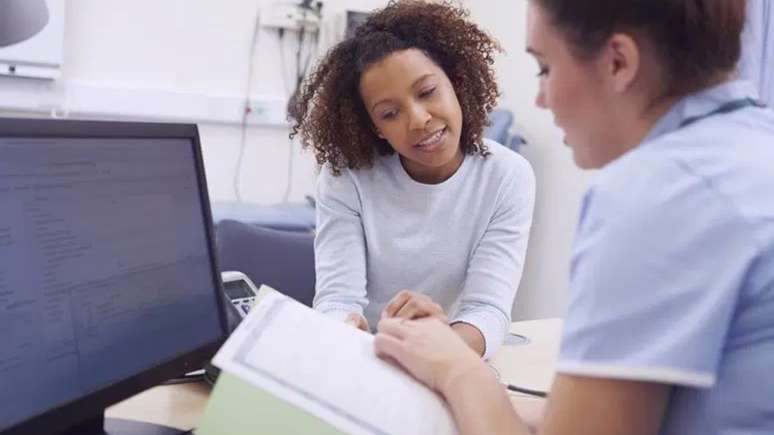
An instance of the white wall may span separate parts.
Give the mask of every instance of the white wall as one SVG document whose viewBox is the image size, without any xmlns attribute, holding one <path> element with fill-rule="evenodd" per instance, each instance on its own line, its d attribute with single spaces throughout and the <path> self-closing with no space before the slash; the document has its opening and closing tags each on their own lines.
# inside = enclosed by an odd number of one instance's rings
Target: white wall
<svg viewBox="0 0 774 435">
<path fill-rule="evenodd" d="M 172 119 L 177 115 L 199 117 L 206 170 L 212 199 L 218 200 L 234 198 L 232 178 L 237 162 L 240 137 L 239 114 L 246 90 L 250 42 L 257 10 L 267 7 L 274 0 L 68 0 L 66 4 L 63 79 L 50 83 L 0 77 L 0 100 L 14 100 L 26 106 L 25 110 L 51 109 L 96 117 L 100 111 L 112 117 L 122 114 L 156 113 Z M 533 102 L 538 87 L 534 62 L 524 51 L 526 0 L 463 0 L 476 21 L 500 40 L 507 52 L 496 64 L 504 96 L 501 105 L 515 112 L 518 126 L 530 142 L 522 151 L 535 168 L 538 182 L 538 198 L 526 270 L 515 307 L 515 318 L 534 318 L 560 315 L 565 307 L 570 247 L 580 198 L 588 177 L 575 168 L 549 113 L 535 108 Z M 290 148 L 286 127 L 248 127 L 241 188 L 244 200 L 263 203 L 280 202 L 285 191 Z M 262 31 L 255 51 L 252 95 L 286 97 L 281 73 L 278 38 L 275 32 Z M 386 0 L 325 0 L 322 46 L 331 45 L 344 7 L 367 9 L 385 4 Z M 312 191 L 315 164 L 310 153 L 301 153 L 295 144 L 291 200 L 298 200 Z M 288 56 L 294 48 L 287 40 Z"/>
<path fill-rule="evenodd" d="M 28 113 L 39 117 L 53 110 L 60 116 L 83 118 L 115 118 L 199 121 L 211 198 L 217 200 L 234 199 L 233 176 L 239 154 L 241 109 L 246 95 L 248 65 L 252 60 L 254 67 L 251 95 L 287 99 L 280 66 L 279 41 L 276 31 L 261 30 L 254 54 L 249 53 L 257 12 L 275 0 L 131 0 L 67 0 L 66 5 L 62 79 L 52 82 L 0 77 L 0 108 L 3 114 Z M 247 130 L 244 168 L 240 186 L 244 201 L 263 203 L 280 202 L 286 190 L 289 158 L 292 148 L 294 167 L 290 200 L 299 200 L 311 192 L 315 174 L 312 153 L 301 153 L 298 144 L 290 146 L 287 127 L 265 127 L 249 126 Z M 329 47 L 336 35 L 345 7 L 367 8 L 387 3 L 379 0 L 325 0 L 322 45 Z M 295 47 L 289 33 L 286 39 L 288 70 L 293 70 Z"/>
</svg>

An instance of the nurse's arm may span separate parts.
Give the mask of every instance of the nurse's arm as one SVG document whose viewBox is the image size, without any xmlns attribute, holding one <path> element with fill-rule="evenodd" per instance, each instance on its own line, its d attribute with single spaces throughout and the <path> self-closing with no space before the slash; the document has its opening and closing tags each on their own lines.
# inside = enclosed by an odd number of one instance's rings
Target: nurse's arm
<svg viewBox="0 0 774 435">
<path fill-rule="evenodd" d="M 451 324 L 451 328 L 468 344 L 468 346 L 480 356 L 484 355 L 486 349 L 485 340 L 480 330 L 476 327 L 470 324 L 462 322 Z"/>
<path fill-rule="evenodd" d="M 504 434 L 521 435 L 532 434 L 514 409 L 504 389 L 487 366 L 453 330 L 435 318 L 418 320 L 384 319 L 378 325 L 378 333 L 375 338 L 375 352 L 380 357 L 397 362 L 412 375 L 445 398 L 462 434 Z M 539 433 L 543 435 L 656 435 L 663 421 L 671 386 L 664 384 L 585 377 L 558 374 L 554 382 Z"/>
<path fill-rule="evenodd" d="M 559 374 L 554 382 L 544 417 L 537 432 L 530 431 L 518 416 L 503 389 L 487 372 L 488 368 L 482 365 L 482 369 L 469 372 L 453 381 L 442 394 L 447 400 L 462 434 L 520 434 L 563 435 L 567 434 L 582 435 L 658 435 L 668 401 L 670 390 L 668 385 L 652 383 L 572 376 Z"/>
</svg>

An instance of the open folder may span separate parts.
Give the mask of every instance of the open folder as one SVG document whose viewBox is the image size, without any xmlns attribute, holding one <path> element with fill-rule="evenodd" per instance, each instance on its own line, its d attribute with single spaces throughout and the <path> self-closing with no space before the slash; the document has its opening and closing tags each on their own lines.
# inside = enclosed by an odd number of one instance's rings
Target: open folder
<svg viewBox="0 0 774 435">
<path fill-rule="evenodd" d="M 255 306 L 215 356 L 213 363 L 222 370 L 196 434 L 204 435 L 281 434 L 397 434 L 405 435 L 456 434 L 457 430 L 449 412 L 441 398 L 398 368 L 376 357 L 373 348 L 373 336 L 315 311 L 277 292 L 262 290 Z"/>
</svg>

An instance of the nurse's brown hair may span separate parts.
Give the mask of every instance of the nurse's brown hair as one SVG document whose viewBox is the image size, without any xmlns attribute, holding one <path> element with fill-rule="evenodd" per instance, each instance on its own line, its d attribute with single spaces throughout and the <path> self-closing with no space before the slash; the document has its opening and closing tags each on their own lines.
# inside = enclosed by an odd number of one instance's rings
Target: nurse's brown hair
<svg viewBox="0 0 774 435">
<path fill-rule="evenodd" d="M 583 59 L 592 58 L 612 35 L 619 32 L 629 33 L 638 38 L 647 38 L 662 66 L 663 76 L 663 95 L 680 97 L 700 90 L 715 82 L 718 77 L 731 73 L 735 70 L 741 54 L 741 36 L 746 14 L 746 0 L 530 0 L 548 13 L 552 23 L 568 40 L 576 57 Z"/>
</svg>

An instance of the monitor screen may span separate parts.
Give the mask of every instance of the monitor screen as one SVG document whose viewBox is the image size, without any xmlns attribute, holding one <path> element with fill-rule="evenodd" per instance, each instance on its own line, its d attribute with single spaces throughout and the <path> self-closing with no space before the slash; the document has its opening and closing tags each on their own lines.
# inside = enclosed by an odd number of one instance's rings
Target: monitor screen
<svg viewBox="0 0 774 435">
<path fill-rule="evenodd" d="M 212 251 L 205 210 L 206 192 L 201 191 L 197 143 L 193 138 L 139 137 L 36 137 L 4 136 L 0 129 L 0 330 L 2 334 L 0 359 L 0 431 L 155 368 L 224 337 L 220 292 Z"/>
</svg>

